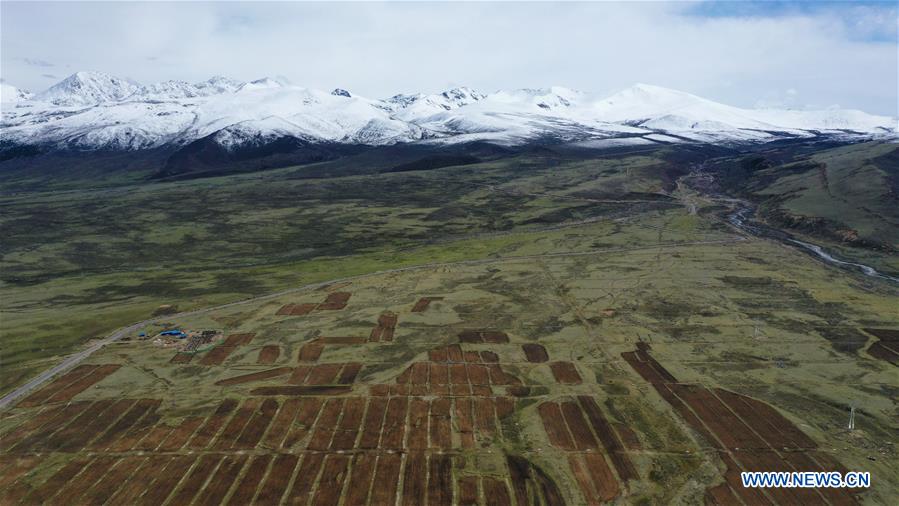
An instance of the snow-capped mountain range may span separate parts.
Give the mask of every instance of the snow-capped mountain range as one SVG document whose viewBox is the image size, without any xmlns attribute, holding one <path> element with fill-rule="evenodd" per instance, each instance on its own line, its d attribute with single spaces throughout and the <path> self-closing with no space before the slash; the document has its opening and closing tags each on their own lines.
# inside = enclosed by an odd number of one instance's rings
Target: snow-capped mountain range
<svg viewBox="0 0 899 506">
<path fill-rule="evenodd" d="M 218 76 L 197 84 L 174 80 L 147 85 L 97 72 L 78 72 L 44 91 L 33 95 L 3 82 L 0 89 L 3 141 L 15 144 L 87 150 L 102 149 L 132 150 L 184 145 L 208 137 L 228 150 L 290 137 L 309 142 L 375 145 L 416 142 L 440 144 L 483 141 L 512 146 L 537 141 L 575 142 L 599 147 L 635 144 L 693 142 L 729 143 L 764 142 L 791 137 L 839 136 L 860 138 L 897 135 L 897 119 L 846 109 L 803 110 L 744 109 L 721 104 L 682 92 L 641 83 L 604 98 L 564 88 L 503 90 L 487 94 L 462 87 L 435 94 L 396 95 L 387 99 L 369 99 L 339 88 L 329 92 L 303 88 L 274 77 L 244 83 Z"/>
</svg>

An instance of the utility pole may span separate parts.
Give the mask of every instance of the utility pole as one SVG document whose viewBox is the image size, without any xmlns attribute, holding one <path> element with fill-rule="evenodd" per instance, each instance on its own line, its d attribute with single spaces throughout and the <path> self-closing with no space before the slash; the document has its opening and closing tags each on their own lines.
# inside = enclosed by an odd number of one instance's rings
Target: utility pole
<svg viewBox="0 0 899 506">
<path fill-rule="evenodd" d="M 760 324 L 756 321 L 757 322 L 753 322 L 753 339 L 765 339 L 766 335 Z"/>
</svg>

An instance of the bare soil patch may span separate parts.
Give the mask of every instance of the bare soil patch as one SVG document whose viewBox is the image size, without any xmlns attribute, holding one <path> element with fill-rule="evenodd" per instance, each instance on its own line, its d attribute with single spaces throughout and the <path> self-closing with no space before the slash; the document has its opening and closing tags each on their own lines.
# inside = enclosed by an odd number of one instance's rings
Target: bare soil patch
<svg viewBox="0 0 899 506">
<path fill-rule="evenodd" d="M 554 362 L 550 364 L 551 372 L 558 383 L 563 384 L 568 384 L 573 385 L 582 383 L 582 379 L 574 365 L 570 362 Z"/>
<path fill-rule="evenodd" d="M 547 362 L 549 358 L 547 351 L 542 345 L 534 343 L 528 343 L 521 346 L 525 354 L 527 361 L 533 363 L 538 363 Z"/>
<path fill-rule="evenodd" d="M 424 312 L 429 306 L 432 301 L 444 300 L 443 297 L 422 297 L 415 303 L 411 311 L 412 312 Z"/>
<path fill-rule="evenodd" d="M 280 347 L 276 345 L 266 345 L 261 348 L 257 359 L 257 363 L 263 365 L 268 365 L 272 364 L 276 362 L 280 355 Z"/>
</svg>

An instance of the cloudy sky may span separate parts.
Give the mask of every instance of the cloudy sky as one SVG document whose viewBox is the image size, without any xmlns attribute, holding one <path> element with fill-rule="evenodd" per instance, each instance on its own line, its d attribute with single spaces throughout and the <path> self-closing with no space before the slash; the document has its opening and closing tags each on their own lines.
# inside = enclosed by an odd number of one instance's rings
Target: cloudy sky
<svg viewBox="0 0 899 506">
<path fill-rule="evenodd" d="M 383 97 L 402 92 L 433 92 L 463 84 L 481 90 L 559 85 L 602 94 L 641 82 L 679 89 L 738 106 L 848 107 L 897 116 L 897 2 L 769 2 L 431 3 L 270 3 L 264 2 L 164 3 L 4 2 L 0 3 L 0 77 L 11 84 L 38 92 L 77 70 L 98 70 L 146 83 L 171 79 L 198 81 L 219 74 L 244 80 L 280 75 L 299 85 L 324 89 L 342 87 L 368 97 Z"/>
</svg>

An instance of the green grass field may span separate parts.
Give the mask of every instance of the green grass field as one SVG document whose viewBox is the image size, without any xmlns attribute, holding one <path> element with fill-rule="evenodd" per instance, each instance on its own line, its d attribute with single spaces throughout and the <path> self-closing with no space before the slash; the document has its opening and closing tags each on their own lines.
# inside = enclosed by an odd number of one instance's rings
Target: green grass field
<svg viewBox="0 0 899 506">
<path fill-rule="evenodd" d="M 538 157 L 524 156 L 476 165 L 427 171 L 309 179 L 316 166 L 183 182 L 131 184 L 94 189 L 29 192 L 0 198 L 3 209 L 0 225 L 3 235 L 0 294 L 4 301 L 0 323 L 4 344 L 0 374 L 0 391 L 5 391 L 89 339 L 101 337 L 117 327 L 146 318 L 161 304 L 174 304 L 183 310 L 213 305 L 313 282 L 411 264 L 475 258 L 501 253 L 512 244 L 530 240 L 519 235 L 581 220 L 606 219 L 677 206 L 638 194 L 659 190 L 657 158 L 636 156 L 622 160 L 563 159 L 549 163 Z M 627 199 L 646 202 L 596 202 L 525 194 L 536 190 L 566 193 L 591 192 L 615 196 L 635 192 Z"/>
<path fill-rule="evenodd" d="M 291 395 L 267 395 L 256 388 L 297 386 L 293 377 L 309 368 L 359 366 L 358 377 L 326 394 L 304 392 L 296 402 L 340 403 L 341 418 L 324 408 L 317 422 L 291 426 L 305 435 L 276 446 L 248 444 L 254 462 L 293 455 L 307 463 L 316 453 L 365 475 L 366 459 L 402 461 L 403 473 L 415 473 L 422 458 L 445 493 L 462 494 L 462 483 L 473 478 L 482 488 L 526 483 L 535 501 L 586 504 L 591 493 L 629 504 L 696 504 L 726 484 L 728 455 L 746 467 L 753 453 L 710 437 L 625 358 L 646 344 L 685 400 L 691 391 L 737 394 L 773 411 L 814 446 L 790 449 L 782 458 L 832 459 L 849 469 L 873 472 L 875 486 L 852 501 L 889 505 L 898 491 L 896 366 L 868 351 L 876 339 L 862 328 L 899 328 L 899 287 L 832 267 L 774 240 L 748 236 L 726 224 L 724 200 L 675 182 L 698 157 L 665 149 L 607 156 L 534 153 L 433 170 L 381 174 L 382 165 L 354 166 L 352 160 L 179 182 L 137 182 L 119 174 L 96 187 L 78 189 L 71 178 L 43 191 L 10 192 L 1 198 L 2 251 L 0 391 L 6 392 L 93 339 L 150 316 L 164 303 L 181 310 L 213 308 L 191 317 L 165 316 L 137 332 L 89 357 L 87 364 L 113 366 L 113 374 L 60 403 L 29 401 L 0 417 L 0 438 L 19 439 L 10 454 L 25 471 L 0 493 L 33 502 L 90 448 L 91 470 L 116 462 L 112 472 L 158 459 L 200 468 L 201 458 L 243 458 L 228 440 L 155 454 L 152 439 L 196 427 L 229 398 L 243 406 L 236 412 L 265 418 L 266 409 L 290 407 Z M 434 358 L 469 329 L 500 329 L 510 342 L 460 343 L 466 358 L 492 352 L 503 372 L 477 403 L 497 403 L 496 427 L 464 427 L 466 395 L 400 393 L 413 406 L 429 405 L 432 414 L 419 421 L 412 406 L 402 422 L 409 432 L 394 454 L 354 450 L 351 456 L 330 452 L 346 428 L 323 450 L 314 431 L 348 424 L 359 405 L 375 410 L 378 389 L 392 388 L 415 362 L 451 369 L 458 361 Z M 826 164 L 831 195 L 824 197 L 801 161 L 799 170 L 767 168 L 744 179 L 765 213 L 780 208 L 830 221 L 840 216 L 862 235 L 876 237 L 891 226 L 893 209 L 879 201 L 859 210 L 860 200 L 882 198 L 881 185 L 849 183 L 875 174 L 889 147 L 876 144 L 831 149 L 807 156 Z M 543 411 L 555 403 L 577 413 L 587 397 L 613 429 L 595 425 L 579 435 L 614 433 L 626 445 L 616 450 L 605 440 L 594 449 L 567 448 Z M 202 362 L 223 344 L 214 340 L 188 363 L 171 363 L 178 341 L 159 341 L 154 335 L 168 327 L 255 335 L 218 365 Z M 104 415 L 139 399 L 159 403 L 144 425 L 106 459 L 90 430 L 118 430 Z M 44 433 L 26 427 L 63 404 L 95 422 Z M 290 316 L 276 314 L 284 304 L 316 304 L 334 290 L 353 294 L 345 309 Z M 549 364 L 525 358 L 523 345 L 541 344 L 551 362 L 569 363 L 581 381 L 567 384 Z M 383 314 L 397 315 L 395 336 L 387 342 L 365 340 Z M 356 340 L 352 345 L 326 345 L 320 357 L 304 359 L 300 349 L 330 336 Z M 894 253 L 842 244 L 840 251 L 892 265 Z M 591 463 L 609 467 L 609 480 L 586 485 L 576 470 Z M 275 368 L 280 376 L 225 386 L 220 381 Z M 125 496 L 155 489 L 139 472 L 122 489 Z M 747 156 L 717 159 L 716 175 L 724 180 Z M 347 282 L 256 300 L 249 298 L 342 278 Z M 349 490 L 320 479 L 314 493 L 351 498 Z M 744 417 L 734 429 L 767 438 L 771 431 Z M 231 477 L 209 482 L 256 484 L 251 465 Z M 702 415 L 710 401 L 691 406 L 706 425 L 734 414 Z M 819 229 L 798 229 L 792 232 L 838 245 Z M 562 429 L 577 438 L 577 414 L 568 412 Z M 439 296 L 424 313 L 410 311 L 418 299 Z M 263 347 L 279 350 L 273 363 L 257 364 Z M 858 409 L 857 429 L 845 430 L 850 404 Z M 410 434 L 432 432 L 425 452 Z M 414 474 L 395 479 L 409 495 Z M 433 376 L 426 388 L 448 388 Z M 227 427 L 242 428 L 237 414 Z M 824 198 L 840 203 L 816 206 Z"/>
<path fill-rule="evenodd" d="M 345 363 L 363 364 L 346 400 L 367 399 L 378 385 L 393 384 L 409 365 L 427 359 L 433 351 L 456 344 L 465 329 L 498 329 L 508 334 L 509 344 L 462 344 L 463 351 L 493 351 L 505 374 L 513 375 L 528 389 L 491 435 L 475 430 L 476 446 L 467 446 L 454 414 L 447 448 L 429 454 L 453 456 L 452 481 L 469 477 L 517 481 L 506 469 L 505 455 L 519 456 L 546 474 L 567 504 L 586 504 L 585 492 L 569 465 L 578 454 L 562 451 L 548 436 L 538 406 L 588 395 L 618 432 L 625 426 L 635 435 L 624 454 L 633 464 L 637 477 L 626 482 L 618 470 L 617 500 L 630 504 L 697 504 L 709 489 L 722 483 L 723 464 L 713 442 L 694 431 L 621 356 L 641 343 L 651 344 L 653 356 L 682 383 L 724 389 L 770 405 L 810 438 L 820 451 L 850 469 L 870 471 L 875 485 L 858 498 L 868 504 L 888 504 L 899 488 L 896 454 L 891 442 L 896 435 L 895 366 L 866 353 L 871 340 L 859 327 L 894 327 L 899 318 L 896 288 L 874 284 L 821 265 L 802 253 L 762 239 L 744 238 L 702 213 L 693 216 L 683 206 L 557 230 L 513 233 L 489 239 L 463 240 L 403 252 L 362 254 L 338 259 L 306 261 L 280 270 L 305 282 L 431 262 L 449 263 L 392 273 L 366 275 L 341 283 L 187 317 L 172 317 L 139 330 L 153 336 L 166 327 L 219 330 L 226 334 L 253 333 L 252 343 L 237 348 L 222 365 L 203 365 L 204 350 L 188 364 L 170 364 L 178 341 L 161 342 L 132 335 L 92 356 L 88 363 L 121 365 L 113 375 L 75 398 L 83 402 L 127 398 L 161 399 L 159 423 L 163 427 L 181 427 L 212 412 L 224 398 L 257 403 L 259 387 L 285 385 L 287 376 L 224 386 L 219 381 L 280 367 L 288 371 Z M 327 346 L 313 363 L 296 362 L 302 347 L 325 336 L 368 336 L 374 322 L 385 312 L 398 315 L 397 331 L 391 341 Z M 520 347 L 528 342 L 543 345 L 551 360 L 572 363 L 583 381 L 575 385 L 559 384 L 547 364 L 526 362 Z M 290 317 L 275 314 L 284 303 L 319 303 L 329 290 L 352 293 L 346 309 Z M 19 482 L 26 492 L 54 474 L 80 453 L 57 450 Z M 414 408 L 409 409 L 404 474 L 415 470 Z M 37 413 L 38 407 L 16 409 L 0 425 L 2 435 Z M 316 447 L 317 429 L 285 451 L 308 459 Z M 263 346 L 280 350 L 276 362 L 262 366 L 256 362 Z M 844 429 L 850 403 L 860 411 L 856 431 Z M 424 296 L 442 297 L 422 313 L 409 311 Z M 115 456 L 128 466 L 130 452 Z M 254 459 L 272 450 L 261 446 Z M 323 479 L 317 490 L 331 490 Z M 251 466 L 241 476 L 250 481 Z M 402 487 L 409 493 L 409 473 Z M 198 459 L 203 451 L 182 458 Z M 494 385 L 493 395 L 506 395 Z"/>
</svg>

